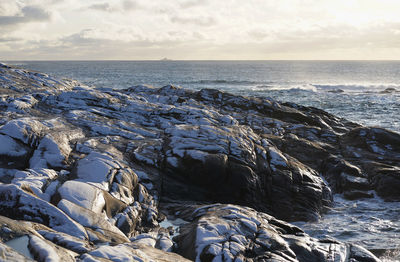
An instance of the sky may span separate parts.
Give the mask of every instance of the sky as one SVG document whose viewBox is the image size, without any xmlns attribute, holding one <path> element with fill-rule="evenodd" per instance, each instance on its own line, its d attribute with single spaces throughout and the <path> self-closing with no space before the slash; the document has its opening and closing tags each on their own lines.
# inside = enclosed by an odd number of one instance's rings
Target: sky
<svg viewBox="0 0 400 262">
<path fill-rule="evenodd" d="M 400 0 L 223 0 L 115 0 L 111 1 L 93 0 L 0 0 L 0 60 L 157 60 L 165 57 L 178 60 L 363 60 L 400 60 Z"/>
</svg>

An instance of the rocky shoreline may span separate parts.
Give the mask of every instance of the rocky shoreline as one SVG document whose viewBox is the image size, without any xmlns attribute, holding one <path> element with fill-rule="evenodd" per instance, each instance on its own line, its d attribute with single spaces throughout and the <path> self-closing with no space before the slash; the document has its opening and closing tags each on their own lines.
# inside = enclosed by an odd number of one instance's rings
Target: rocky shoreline
<svg viewBox="0 0 400 262">
<path fill-rule="evenodd" d="M 372 191 L 389 201 L 400 201 L 400 135 L 385 129 L 361 126 L 318 109 L 253 97 L 244 97 L 209 89 L 194 91 L 172 86 L 157 88 L 149 86 L 135 86 L 124 90 L 101 89 L 85 86 L 76 81 L 54 79 L 43 73 L 29 71 L 0 64 L 0 230 L 2 259 L 9 261 L 37 260 L 44 261 L 282 261 L 380 261 L 363 247 L 330 239 L 314 239 L 288 221 L 317 220 L 331 204 L 333 193 L 343 193 L 347 199 L 369 198 Z M 11 241 L 21 240 L 28 253 L 13 248 Z"/>
</svg>

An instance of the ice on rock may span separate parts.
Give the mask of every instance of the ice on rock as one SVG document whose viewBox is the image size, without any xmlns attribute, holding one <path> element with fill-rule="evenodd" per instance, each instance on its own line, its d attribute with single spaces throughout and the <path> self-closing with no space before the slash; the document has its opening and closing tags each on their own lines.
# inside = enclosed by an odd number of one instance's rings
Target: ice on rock
<svg viewBox="0 0 400 262">
<path fill-rule="evenodd" d="M 80 206 L 100 214 L 104 208 L 105 204 L 105 201 L 102 190 L 92 185 L 83 182 L 70 180 L 72 181 L 66 181 L 58 190 L 59 193 L 62 199 L 65 199 L 74 203 Z"/>
</svg>

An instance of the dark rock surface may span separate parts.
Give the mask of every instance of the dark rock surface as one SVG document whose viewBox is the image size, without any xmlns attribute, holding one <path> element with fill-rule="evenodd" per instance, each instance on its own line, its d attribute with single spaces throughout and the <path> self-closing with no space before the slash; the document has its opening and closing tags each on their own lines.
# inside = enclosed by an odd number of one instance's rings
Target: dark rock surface
<svg viewBox="0 0 400 262">
<path fill-rule="evenodd" d="M 34 259 L 100 261 L 186 261 L 183 257 L 205 261 L 232 261 L 353 261 L 377 261 L 374 256 L 360 247 L 329 240 L 317 240 L 309 237 L 298 228 L 280 220 L 316 220 L 332 202 L 332 192 L 345 193 L 351 198 L 366 197 L 369 190 L 374 190 L 383 197 L 394 201 L 400 197 L 400 135 L 383 129 L 362 127 L 317 109 L 260 98 L 237 96 L 209 89 L 196 92 L 172 86 L 157 88 L 146 86 L 136 86 L 125 90 L 99 89 L 85 86 L 75 81 L 54 79 L 42 73 L 32 72 L 0 64 L 0 215 L 2 243 L 26 236 L 28 249 Z M 174 228 L 159 227 L 159 223 L 173 211 L 189 223 L 181 226 L 181 234 L 173 239 Z M 3 247 L 5 257 L 13 257 L 13 251 Z M 183 256 L 166 251 L 176 251 Z M 161 202 L 164 212 L 159 211 Z"/>
<path fill-rule="evenodd" d="M 252 209 L 231 205 L 223 205 L 217 204 L 194 208 L 186 207 L 175 207 L 183 217 L 190 222 L 182 226 L 180 235 L 174 238 L 178 244 L 177 252 L 193 260 L 210 261 L 348 261 L 378 261 L 370 252 L 359 246 L 344 244 L 332 239 L 317 240 L 309 237 L 299 228 Z"/>
</svg>

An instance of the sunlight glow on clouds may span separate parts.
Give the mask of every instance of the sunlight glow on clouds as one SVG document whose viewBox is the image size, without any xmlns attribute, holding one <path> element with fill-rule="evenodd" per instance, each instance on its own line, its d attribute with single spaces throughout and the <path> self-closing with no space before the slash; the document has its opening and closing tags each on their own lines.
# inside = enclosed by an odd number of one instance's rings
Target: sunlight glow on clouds
<svg viewBox="0 0 400 262">
<path fill-rule="evenodd" d="M 153 0 L 115 0 L 111 1 L 99 0 L 0 0 L 0 60 L 59 59 L 159 59 L 165 57 L 176 59 L 400 59 L 400 0 L 249 0 L 245 1 L 237 0 L 222 1 L 212 0 L 175 0 L 171 1 Z"/>
</svg>

